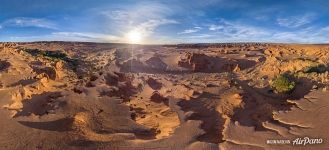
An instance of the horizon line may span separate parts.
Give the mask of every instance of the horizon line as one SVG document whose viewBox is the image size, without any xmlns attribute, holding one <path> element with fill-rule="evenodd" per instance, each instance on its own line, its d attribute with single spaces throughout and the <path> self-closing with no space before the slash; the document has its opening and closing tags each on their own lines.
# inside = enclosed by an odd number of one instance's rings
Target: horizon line
<svg viewBox="0 0 329 150">
<path fill-rule="evenodd" d="M 138 45 L 175 45 L 194 44 L 251 44 L 249 43 L 256 44 L 285 44 L 289 45 L 292 44 L 311 45 L 329 45 L 329 43 L 307 43 L 299 42 L 301 43 L 295 42 L 206 42 L 188 43 L 172 43 L 160 44 L 162 43 L 156 44 L 147 44 L 149 43 L 142 44 L 122 42 L 109 42 L 85 41 L 71 41 L 55 40 L 51 40 L 49 41 L 0 41 L 0 43 L 33 43 L 50 42 L 48 43 L 54 42 L 73 43 L 88 43 L 107 44 L 119 44 Z"/>
</svg>

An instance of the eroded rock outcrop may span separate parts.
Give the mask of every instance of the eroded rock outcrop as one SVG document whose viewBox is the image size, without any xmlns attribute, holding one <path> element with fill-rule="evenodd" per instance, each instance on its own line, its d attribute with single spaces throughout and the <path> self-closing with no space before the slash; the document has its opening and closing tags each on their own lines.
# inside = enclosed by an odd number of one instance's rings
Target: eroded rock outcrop
<svg viewBox="0 0 329 150">
<path fill-rule="evenodd" d="M 216 73 L 223 72 L 230 72 L 234 71 L 237 72 L 244 69 L 248 68 L 256 63 L 249 63 L 254 61 L 244 60 L 235 60 L 226 58 L 222 58 L 214 56 L 209 56 L 205 54 L 191 53 L 188 52 L 180 58 L 182 59 L 178 61 L 178 66 L 185 68 L 191 69 L 194 72 L 214 72 L 212 73 L 218 72 Z"/>
<path fill-rule="evenodd" d="M 158 81 L 157 80 L 152 78 L 148 78 L 147 81 L 146 81 L 149 86 L 154 90 L 160 90 L 162 87 L 162 83 Z"/>
<path fill-rule="evenodd" d="M 185 54 L 178 63 L 179 66 L 182 67 L 186 68 L 190 68 L 195 72 L 204 71 L 208 69 L 210 64 L 210 61 L 208 56 L 204 54 L 190 53 L 189 52 Z"/>
</svg>

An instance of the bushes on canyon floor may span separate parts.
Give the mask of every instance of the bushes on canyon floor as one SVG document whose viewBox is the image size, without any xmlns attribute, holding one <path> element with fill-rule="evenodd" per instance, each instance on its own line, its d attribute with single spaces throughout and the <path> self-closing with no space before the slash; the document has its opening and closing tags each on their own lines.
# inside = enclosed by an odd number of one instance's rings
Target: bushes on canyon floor
<svg viewBox="0 0 329 150">
<path fill-rule="evenodd" d="M 328 67 L 323 64 L 319 64 L 319 65 L 307 67 L 302 71 L 305 73 L 323 73 L 329 70 Z"/>
<path fill-rule="evenodd" d="M 33 56 L 45 57 L 52 60 L 63 60 L 65 61 L 69 59 L 66 53 L 64 53 L 60 51 L 45 51 L 37 49 L 26 49 L 25 51 Z"/>
<path fill-rule="evenodd" d="M 50 60 L 54 61 L 61 60 L 66 62 L 70 64 L 73 68 L 74 70 L 77 67 L 78 63 L 78 59 L 72 58 L 70 58 L 67 54 L 63 52 L 58 50 L 59 51 L 51 51 L 35 49 L 25 49 L 25 53 L 26 52 L 33 56 L 38 57 L 43 57 Z"/>
<path fill-rule="evenodd" d="M 272 80 L 271 85 L 272 89 L 276 91 L 278 93 L 288 93 L 292 92 L 295 88 L 296 84 L 289 76 L 285 75 L 280 75 L 278 76 Z"/>
</svg>

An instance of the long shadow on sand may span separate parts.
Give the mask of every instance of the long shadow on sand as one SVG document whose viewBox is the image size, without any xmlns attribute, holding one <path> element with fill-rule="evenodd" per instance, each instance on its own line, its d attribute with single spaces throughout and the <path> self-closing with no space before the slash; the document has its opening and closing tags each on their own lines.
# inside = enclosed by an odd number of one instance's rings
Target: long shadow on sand
<svg viewBox="0 0 329 150">
<path fill-rule="evenodd" d="M 251 126 L 255 127 L 255 130 L 260 131 L 268 130 L 261 123 L 268 122 L 282 126 L 288 128 L 293 126 L 291 125 L 287 125 L 278 121 L 273 119 L 273 111 L 289 111 L 295 104 L 287 102 L 288 99 L 293 100 L 297 100 L 302 98 L 310 92 L 312 88 L 313 82 L 304 78 L 298 80 L 296 89 L 292 93 L 288 94 L 278 94 L 271 92 L 269 87 L 265 88 L 258 88 L 252 87 L 248 85 L 248 81 L 244 81 L 236 80 L 237 85 L 241 86 L 244 91 L 243 96 L 243 101 L 245 104 L 243 108 L 236 109 L 232 118 L 233 121 L 238 121 L 242 125 L 247 126 Z"/>
<path fill-rule="evenodd" d="M 4 71 L 8 69 L 9 68 L 11 64 L 9 62 L 0 60 L 0 71 Z"/>
<path fill-rule="evenodd" d="M 24 86 L 35 83 L 36 82 L 38 81 L 35 79 L 29 79 L 25 80 L 23 79 L 21 80 L 20 80 L 10 85 L 9 86 L 9 87 L 13 87 L 21 85 Z"/>
<path fill-rule="evenodd" d="M 56 131 L 61 132 L 70 131 L 72 130 L 72 126 L 74 119 L 72 118 L 62 118 L 64 119 L 59 119 L 54 121 L 42 122 L 35 122 L 23 121 L 19 121 L 17 122 L 25 126 L 32 128 L 51 131 Z"/>
<path fill-rule="evenodd" d="M 48 112 L 55 109 L 55 107 L 60 107 L 63 105 L 65 105 L 65 102 L 59 101 L 55 103 L 53 99 L 60 97 L 61 97 L 61 93 L 59 92 L 45 92 L 41 94 L 35 94 L 31 96 L 31 99 L 27 99 L 22 101 L 23 105 L 22 109 L 16 113 L 17 114 L 13 117 L 26 116 L 33 114 L 41 116 L 50 113 Z"/>
<path fill-rule="evenodd" d="M 218 143 L 222 142 L 222 135 L 221 135 L 223 128 L 224 121 L 223 119 L 216 109 L 212 106 L 211 105 L 209 109 L 209 104 L 216 100 L 216 99 L 220 99 L 215 95 L 210 93 L 203 93 L 200 97 L 191 99 L 192 100 L 182 100 L 178 102 L 178 104 L 184 112 L 193 112 L 191 115 L 186 117 L 186 120 L 200 120 L 204 123 L 201 124 L 201 128 L 205 131 L 205 134 L 197 138 L 200 141 L 212 143 Z"/>
</svg>

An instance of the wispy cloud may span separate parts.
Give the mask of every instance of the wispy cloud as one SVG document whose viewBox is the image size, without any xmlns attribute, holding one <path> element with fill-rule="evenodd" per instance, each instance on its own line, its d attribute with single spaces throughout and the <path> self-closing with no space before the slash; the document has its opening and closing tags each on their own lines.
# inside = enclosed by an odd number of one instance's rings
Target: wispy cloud
<svg viewBox="0 0 329 150">
<path fill-rule="evenodd" d="M 327 27 L 324 27 L 320 30 L 327 32 L 329 32 L 329 26 L 325 26 Z"/>
<path fill-rule="evenodd" d="M 182 32 L 178 33 L 179 34 L 185 34 L 194 33 L 200 31 L 197 29 L 187 29 Z"/>
<path fill-rule="evenodd" d="M 217 25 L 214 24 L 210 25 L 208 29 L 211 31 L 215 31 L 225 28 L 221 25 Z"/>
<path fill-rule="evenodd" d="M 140 2 L 139 4 L 133 5 L 122 6 L 115 9 L 109 10 L 107 9 L 99 11 L 101 15 L 104 15 L 111 19 L 118 21 L 129 22 L 135 23 L 151 19 L 161 19 L 165 17 L 167 17 L 174 13 L 172 9 L 168 7 L 168 6 L 158 2 Z"/>
<path fill-rule="evenodd" d="M 159 19 L 157 20 L 149 20 L 138 25 L 131 30 L 133 30 L 138 31 L 142 36 L 147 37 L 151 35 L 157 27 L 162 26 L 160 25 L 173 24 L 177 24 L 178 22 L 174 20 L 168 19 Z"/>
<path fill-rule="evenodd" d="M 328 43 L 329 41 L 329 36 L 328 31 L 325 31 L 329 28 L 325 27 L 310 27 L 295 31 L 289 31 L 277 32 L 273 33 L 273 35 L 266 40 L 271 41 L 284 42 L 303 43 Z"/>
<path fill-rule="evenodd" d="M 258 40 L 265 36 L 270 37 L 272 34 L 272 32 L 266 29 L 260 27 L 244 24 L 240 22 L 236 21 L 229 21 L 224 19 L 220 19 L 219 21 L 206 25 L 201 26 L 209 30 L 206 30 L 200 34 L 184 34 L 181 36 L 179 38 L 181 42 L 195 43 L 196 42 L 238 42 L 251 42 L 260 41 Z"/>
<path fill-rule="evenodd" d="M 260 36 L 264 36 L 269 35 L 269 32 L 265 29 L 258 27 L 240 23 L 241 22 L 233 22 L 222 19 L 216 24 L 214 24 L 210 25 L 208 29 L 211 31 L 216 31 L 217 34 L 224 35 L 227 37 L 233 37 L 238 39 L 247 38 L 251 38 Z"/>
<path fill-rule="evenodd" d="M 54 29 L 58 29 L 56 25 L 56 24 L 49 20 L 40 18 L 34 18 L 18 17 L 19 18 L 14 18 L 6 20 L 0 24 L 0 28 L 9 27 L 36 27 L 41 28 Z"/>
<path fill-rule="evenodd" d="M 313 14 L 309 13 L 311 14 L 306 14 L 302 16 L 298 16 L 284 17 L 277 18 L 277 20 L 276 20 L 278 25 L 285 27 L 292 28 L 296 28 L 310 23 L 314 20 L 315 14 Z"/>
<path fill-rule="evenodd" d="M 143 38 L 147 38 L 153 35 L 153 34 L 160 26 L 172 24 L 176 24 L 180 23 L 176 20 L 171 18 L 172 13 L 173 15 L 173 10 L 166 5 L 158 2 L 141 2 L 135 5 L 122 6 L 110 11 L 106 10 L 102 10 L 100 14 L 106 17 L 111 20 L 109 27 L 110 26 L 115 28 L 122 33 L 121 35 L 117 35 L 123 37 L 123 39 L 127 39 L 126 37 L 130 31 L 134 31 L 140 33 Z"/>
<path fill-rule="evenodd" d="M 113 35 L 104 34 L 100 33 L 86 32 L 53 32 L 49 34 L 40 35 L 24 36 L 10 36 L 10 41 L 74 41 L 93 42 L 121 42 L 122 40 L 121 38 Z"/>
<path fill-rule="evenodd" d="M 121 42 L 122 40 L 122 38 L 117 36 L 105 34 L 97 33 L 79 32 L 54 32 L 53 31 L 52 36 L 58 37 L 62 37 L 66 39 L 78 39 L 84 41 L 93 41 L 110 42 Z"/>
<path fill-rule="evenodd" d="M 203 28 L 198 26 L 196 27 L 194 27 L 190 29 L 187 29 L 183 31 L 178 33 L 179 34 L 186 34 L 195 33 L 201 30 Z"/>
<path fill-rule="evenodd" d="M 216 36 L 212 34 L 195 34 L 197 35 L 193 35 L 185 37 L 185 38 L 192 39 L 203 39 L 212 38 Z"/>
</svg>

